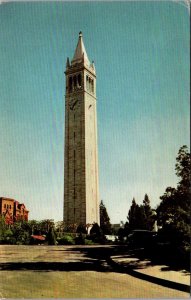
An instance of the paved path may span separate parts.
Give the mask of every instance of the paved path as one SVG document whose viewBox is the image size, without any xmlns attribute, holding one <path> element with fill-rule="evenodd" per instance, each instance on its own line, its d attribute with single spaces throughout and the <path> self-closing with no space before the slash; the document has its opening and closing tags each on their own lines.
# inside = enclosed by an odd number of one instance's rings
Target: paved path
<svg viewBox="0 0 191 300">
<path fill-rule="evenodd" d="M 125 272 L 116 270 L 108 260 L 108 254 L 112 253 L 112 248 L 99 246 L 95 247 L 71 246 L 0 246 L 0 297 L 3 298 L 189 298 L 189 294 L 175 289 L 169 288 L 140 279 Z"/>
<path fill-rule="evenodd" d="M 119 255 L 121 256 L 110 256 L 113 263 L 117 268 L 122 269 L 128 273 L 144 280 L 150 281 L 154 283 L 157 283 L 164 286 L 175 288 L 175 289 L 190 292 L 190 273 L 183 269 L 178 271 L 172 270 L 166 265 L 152 265 L 152 262 L 148 259 L 141 260 L 138 258 L 133 258 L 130 256 Z"/>
</svg>

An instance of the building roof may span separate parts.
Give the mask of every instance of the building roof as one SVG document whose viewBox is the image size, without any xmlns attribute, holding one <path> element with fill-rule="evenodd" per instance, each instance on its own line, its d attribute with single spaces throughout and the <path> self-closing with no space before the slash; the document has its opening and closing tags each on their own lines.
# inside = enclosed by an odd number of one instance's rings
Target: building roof
<svg viewBox="0 0 191 300">
<path fill-rule="evenodd" d="M 12 201 L 16 201 L 14 199 L 5 197 L 0 197 L 0 200 L 5 200 Z"/>
<path fill-rule="evenodd" d="M 90 64 L 87 54 L 83 41 L 82 32 L 79 32 L 79 37 L 77 46 L 75 52 L 74 56 L 71 63 L 74 64 L 74 63 L 82 61 L 83 58 L 84 60 L 84 62 L 88 64 Z"/>
<path fill-rule="evenodd" d="M 45 237 L 41 235 L 31 235 L 31 237 L 37 240 L 39 240 L 44 241 L 45 239 Z"/>
</svg>

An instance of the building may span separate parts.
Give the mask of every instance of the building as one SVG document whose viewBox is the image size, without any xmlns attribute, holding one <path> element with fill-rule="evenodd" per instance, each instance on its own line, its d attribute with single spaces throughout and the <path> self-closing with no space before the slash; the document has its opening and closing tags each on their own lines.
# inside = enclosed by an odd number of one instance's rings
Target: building
<svg viewBox="0 0 191 300">
<path fill-rule="evenodd" d="M 0 215 L 5 217 L 5 220 L 6 224 L 12 224 L 17 221 L 23 220 L 28 221 L 28 216 L 29 212 L 26 208 L 24 204 L 21 204 L 17 201 L 13 199 L 2 197 L 0 197 Z"/>
<path fill-rule="evenodd" d="M 67 59 L 65 75 L 66 75 L 65 117 L 65 149 L 64 172 L 64 220 L 67 225 L 72 224 L 82 224 L 84 225 L 96 223 L 100 224 L 99 209 L 99 197 L 98 174 L 98 162 L 97 139 L 97 124 L 96 101 L 96 73 L 94 63 L 90 63 L 85 49 L 81 32 L 80 31 L 78 41 L 74 56 L 71 62 Z"/>
</svg>

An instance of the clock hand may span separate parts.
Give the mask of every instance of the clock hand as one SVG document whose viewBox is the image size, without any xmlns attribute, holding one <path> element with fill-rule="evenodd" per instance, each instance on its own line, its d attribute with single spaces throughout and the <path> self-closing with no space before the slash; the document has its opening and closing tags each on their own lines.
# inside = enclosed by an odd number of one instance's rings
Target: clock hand
<svg viewBox="0 0 191 300">
<path fill-rule="evenodd" d="M 74 106 L 77 104 L 78 100 L 76 100 L 73 105 L 72 108 L 73 111 Z"/>
<path fill-rule="evenodd" d="M 70 105 L 70 109 L 73 110 L 74 107 L 77 101 L 77 100 L 72 104 L 74 105 Z"/>
</svg>

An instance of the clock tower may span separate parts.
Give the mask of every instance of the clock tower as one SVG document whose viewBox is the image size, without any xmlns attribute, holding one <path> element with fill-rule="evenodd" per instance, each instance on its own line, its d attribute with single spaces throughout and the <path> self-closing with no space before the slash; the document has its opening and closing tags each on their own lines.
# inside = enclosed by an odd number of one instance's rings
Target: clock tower
<svg viewBox="0 0 191 300">
<path fill-rule="evenodd" d="M 65 146 L 64 169 L 64 221 L 66 225 L 79 224 L 84 225 L 96 223 L 100 224 L 99 215 L 99 196 L 98 173 L 97 133 L 96 93 L 96 75 L 94 63 L 89 61 L 83 42 L 82 32 L 80 32 L 78 41 L 74 56 L 72 60 L 67 59 L 65 75 L 66 75 L 65 115 Z"/>
</svg>

